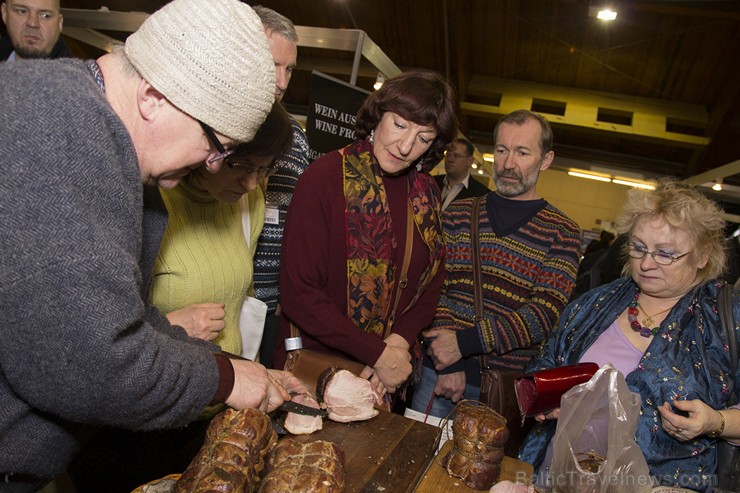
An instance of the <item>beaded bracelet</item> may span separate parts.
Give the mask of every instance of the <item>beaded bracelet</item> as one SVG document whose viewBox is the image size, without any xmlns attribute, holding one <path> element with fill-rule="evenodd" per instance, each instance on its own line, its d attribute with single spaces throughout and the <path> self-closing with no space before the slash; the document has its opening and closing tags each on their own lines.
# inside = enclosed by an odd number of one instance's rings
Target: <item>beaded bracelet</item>
<svg viewBox="0 0 740 493">
<path fill-rule="evenodd" d="M 721 423 L 720 427 L 716 430 L 708 434 L 708 437 L 713 438 L 715 438 L 719 436 L 724 432 L 725 426 L 725 418 L 723 414 L 718 410 L 717 412 L 720 414 L 721 419 Z"/>
</svg>

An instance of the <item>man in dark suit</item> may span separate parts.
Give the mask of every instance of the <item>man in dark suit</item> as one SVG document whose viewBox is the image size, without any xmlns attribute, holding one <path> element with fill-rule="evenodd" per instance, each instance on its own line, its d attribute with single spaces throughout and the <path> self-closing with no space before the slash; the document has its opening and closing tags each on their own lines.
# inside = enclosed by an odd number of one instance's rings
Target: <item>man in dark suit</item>
<svg viewBox="0 0 740 493">
<path fill-rule="evenodd" d="M 442 192 L 442 210 L 446 209 L 452 201 L 485 195 L 491 190 L 470 176 L 470 168 L 474 161 L 474 145 L 466 139 L 456 139 L 450 145 L 445 158 L 445 169 L 446 175 L 436 175 L 435 179 Z"/>
</svg>

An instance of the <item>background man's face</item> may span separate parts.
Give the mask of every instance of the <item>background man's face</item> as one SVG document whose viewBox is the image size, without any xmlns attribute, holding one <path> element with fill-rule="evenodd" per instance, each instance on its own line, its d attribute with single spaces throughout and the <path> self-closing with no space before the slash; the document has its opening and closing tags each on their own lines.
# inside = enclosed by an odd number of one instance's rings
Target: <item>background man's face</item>
<svg viewBox="0 0 740 493">
<path fill-rule="evenodd" d="M 18 57 L 23 58 L 48 58 L 61 33 L 63 20 L 59 10 L 58 0 L 7 0 L 1 5 L 2 18 L 7 28 L 8 34 Z"/>
<path fill-rule="evenodd" d="M 297 47 L 296 43 L 281 35 L 267 30 L 266 34 L 270 51 L 274 60 L 276 71 L 276 83 L 275 98 L 277 102 L 281 101 L 286 91 L 292 75 L 293 70 L 297 62 Z"/>
<path fill-rule="evenodd" d="M 474 161 L 474 157 L 468 155 L 467 147 L 463 144 L 458 142 L 453 142 L 448 149 L 445 157 L 445 161 L 444 165 L 446 173 L 452 177 L 457 178 L 464 178 L 469 172 L 471 166 Z"/>
<path fill-rule="evenodd" d="M 549 151 L 543 156 L 540 144 L 542 130 L 540 125 L 535 119 L 528 119 L 524 124 L 504 123 L 498 127 L 494 152 L 494 182 L 497 188 L 497 192 L 504 197 L 522 200 L 530 200 L 536 198 L 536 186 L 540 172 L 548 168 L 552 162 L 554 155 L 553 151 Z"/>
</svg>

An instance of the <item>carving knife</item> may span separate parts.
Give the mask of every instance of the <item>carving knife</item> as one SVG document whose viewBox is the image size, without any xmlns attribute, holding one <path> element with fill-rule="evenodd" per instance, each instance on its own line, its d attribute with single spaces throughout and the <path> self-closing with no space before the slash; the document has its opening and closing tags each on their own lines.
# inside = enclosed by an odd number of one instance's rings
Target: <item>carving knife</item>
<svg viewBox="0 0 740 493">
<path fill-rule="evenodd" d="M 285 401 L 276 409 L 279 410 L 302 415 L 315 416 L 319 416 L 324 417 L 328 414 L 326 410 L 320 409 L 290 401 Z"/>
</svg>

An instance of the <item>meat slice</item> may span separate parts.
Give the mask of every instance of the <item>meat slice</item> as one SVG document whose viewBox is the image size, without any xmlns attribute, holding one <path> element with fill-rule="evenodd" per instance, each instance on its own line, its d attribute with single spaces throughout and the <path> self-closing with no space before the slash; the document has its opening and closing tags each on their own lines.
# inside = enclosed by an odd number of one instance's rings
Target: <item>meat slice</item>
<svg viewBox="0 0 740 493">
<path fill-rule="evenodd" d="M 374 406 L 376 396 L 368 380 L 358 377 L 347 370 L 331 367 L 320 374 L 317 384 L 317 394 L 319 402 L 328 412 L 328 418 L 334 421 L 346 423 L 365 420 L 375 417 L 378 413 Z"/>
<path fill-rule="evenodd" d="M 323 425 L 323 420 L 321 416 L 308 416 L 295 413 L 287 413 L 284 424 L 287 431 L 294 435 L 309 434 L 322 429 Z M 311 394 L 306 393 L 293 396 L 291 401 L 315 408 L 320 409 L 318 401 Z"/>
</svg>

